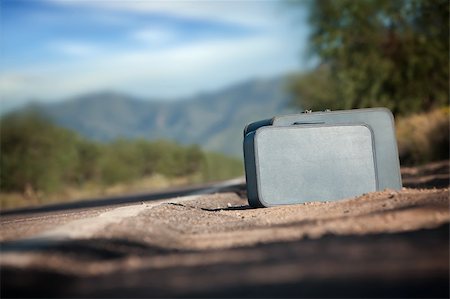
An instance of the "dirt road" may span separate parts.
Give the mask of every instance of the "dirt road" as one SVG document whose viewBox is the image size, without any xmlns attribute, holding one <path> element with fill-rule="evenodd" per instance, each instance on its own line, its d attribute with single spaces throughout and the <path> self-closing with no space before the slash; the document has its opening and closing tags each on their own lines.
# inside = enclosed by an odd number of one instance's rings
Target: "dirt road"
<svg viewBox="0 0 450 299">
<path fill-rule="evenodd" d="M 95 213 L 58 222 L 57 217 L 36 231 L 30 225 L 28 233 L 23 231 L 27 218 L 16 224 L 2 219 L 1 289 L 3 297 L 181 297 L 440 297 L 449 297 L 449 213 L 448 161 L 402 171 L 406 185 L 429 189 L 405 188 L 401 191 L 386 190 L 336 202 L 316 203 L 261 209 L 248 208 L 242 186 L 235 186 L 234 192 L 173 198 L 157 201 L 144 201 L 132 205 L 109 207 Z M 14 234 L 15 228 L 22 233 Z"/>
</svg>

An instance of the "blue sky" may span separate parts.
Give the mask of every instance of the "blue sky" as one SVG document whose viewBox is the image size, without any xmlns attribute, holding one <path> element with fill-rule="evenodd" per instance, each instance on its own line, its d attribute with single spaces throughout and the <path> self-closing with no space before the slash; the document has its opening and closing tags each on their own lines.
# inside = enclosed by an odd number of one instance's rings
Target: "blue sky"
<svg viewBox="0 0 450 299">
<path fill-rule="evenodd" d="M 307 64 L 304 55 L 308 31 L 305 12 L 300 8 L 294 19 L 286 5 L 275 1 L 184 1 L 56 0 L 0 0 L 1 60 L 0 86 L 2 109 L 32 100 L 57 101 L 86 93 L 107 90 L 127 93 L 145 99 L 173 99 L 186 97 L 201 92 L 219 89 L 240 81 L 256 77 L 271 77 L 304 68 Z"/>
</svg>

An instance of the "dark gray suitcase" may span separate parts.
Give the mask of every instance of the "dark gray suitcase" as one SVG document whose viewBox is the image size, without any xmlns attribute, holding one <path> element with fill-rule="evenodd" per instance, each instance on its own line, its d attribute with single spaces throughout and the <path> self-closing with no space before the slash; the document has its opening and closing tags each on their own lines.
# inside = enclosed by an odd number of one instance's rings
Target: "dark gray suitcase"
<svg viewBox="0 0 450 299">
<path fill-rule="evenodd" d="M 351 197 L 365 193 L 389 188 L 398 190 L 402 188 L 396 140 L 392 113 L 384 108 L 339 111 L 328 111 L 281 116 L 249 124 L 244 131 L 244 155 L 248 197 L 250 205 L 258 207 L 300 203 L 310 201 L 328 201 Z"/>
</svg>

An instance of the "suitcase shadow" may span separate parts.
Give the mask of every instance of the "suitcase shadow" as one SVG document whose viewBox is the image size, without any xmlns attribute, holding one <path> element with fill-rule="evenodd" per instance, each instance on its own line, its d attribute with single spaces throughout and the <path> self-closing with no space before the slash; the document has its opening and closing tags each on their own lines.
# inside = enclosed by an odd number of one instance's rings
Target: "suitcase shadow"
<svg viewBox="0 0 450 299">
<path fill-rule="evenodd" d="M 256 209 L 248 205 L 243 205 L 241 206 L 235 206 L 223 208 L 201 208 L 201 210 L 213 212 L 222 211 L 228 211 L 239 210 L 243 210 Z"/>
</svg>

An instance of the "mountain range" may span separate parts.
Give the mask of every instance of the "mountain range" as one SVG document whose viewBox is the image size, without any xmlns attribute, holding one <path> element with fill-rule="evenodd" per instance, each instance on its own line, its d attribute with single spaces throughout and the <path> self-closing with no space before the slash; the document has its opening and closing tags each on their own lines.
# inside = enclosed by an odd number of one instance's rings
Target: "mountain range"
<svg viewBox="0 0 450 299">
<path fill-rule="evenodd" d="M 251 80 L 214 92 L 200 94 L 189 98 L 169 101 L 147 100 L 140 99 L 124 94 L 113 92 L 101 92 L 84 95 L 60 102 L 51 104 L 35 103 L 33 107 L 60 125 L 73 130 L 88 138 L 101 141 L 108 141 L 119 137 L 130 138 L 163 139 L 173 140 L 182 144 L 199 144 L 202 148 L 238 157 L 242 156 L 242 131 L 247 123 L 258 120 L 293 111 L 289 106 L 290 98 L 285 87 L 285 77 L 270 79 L 259 79 Z"/>
</svg>

